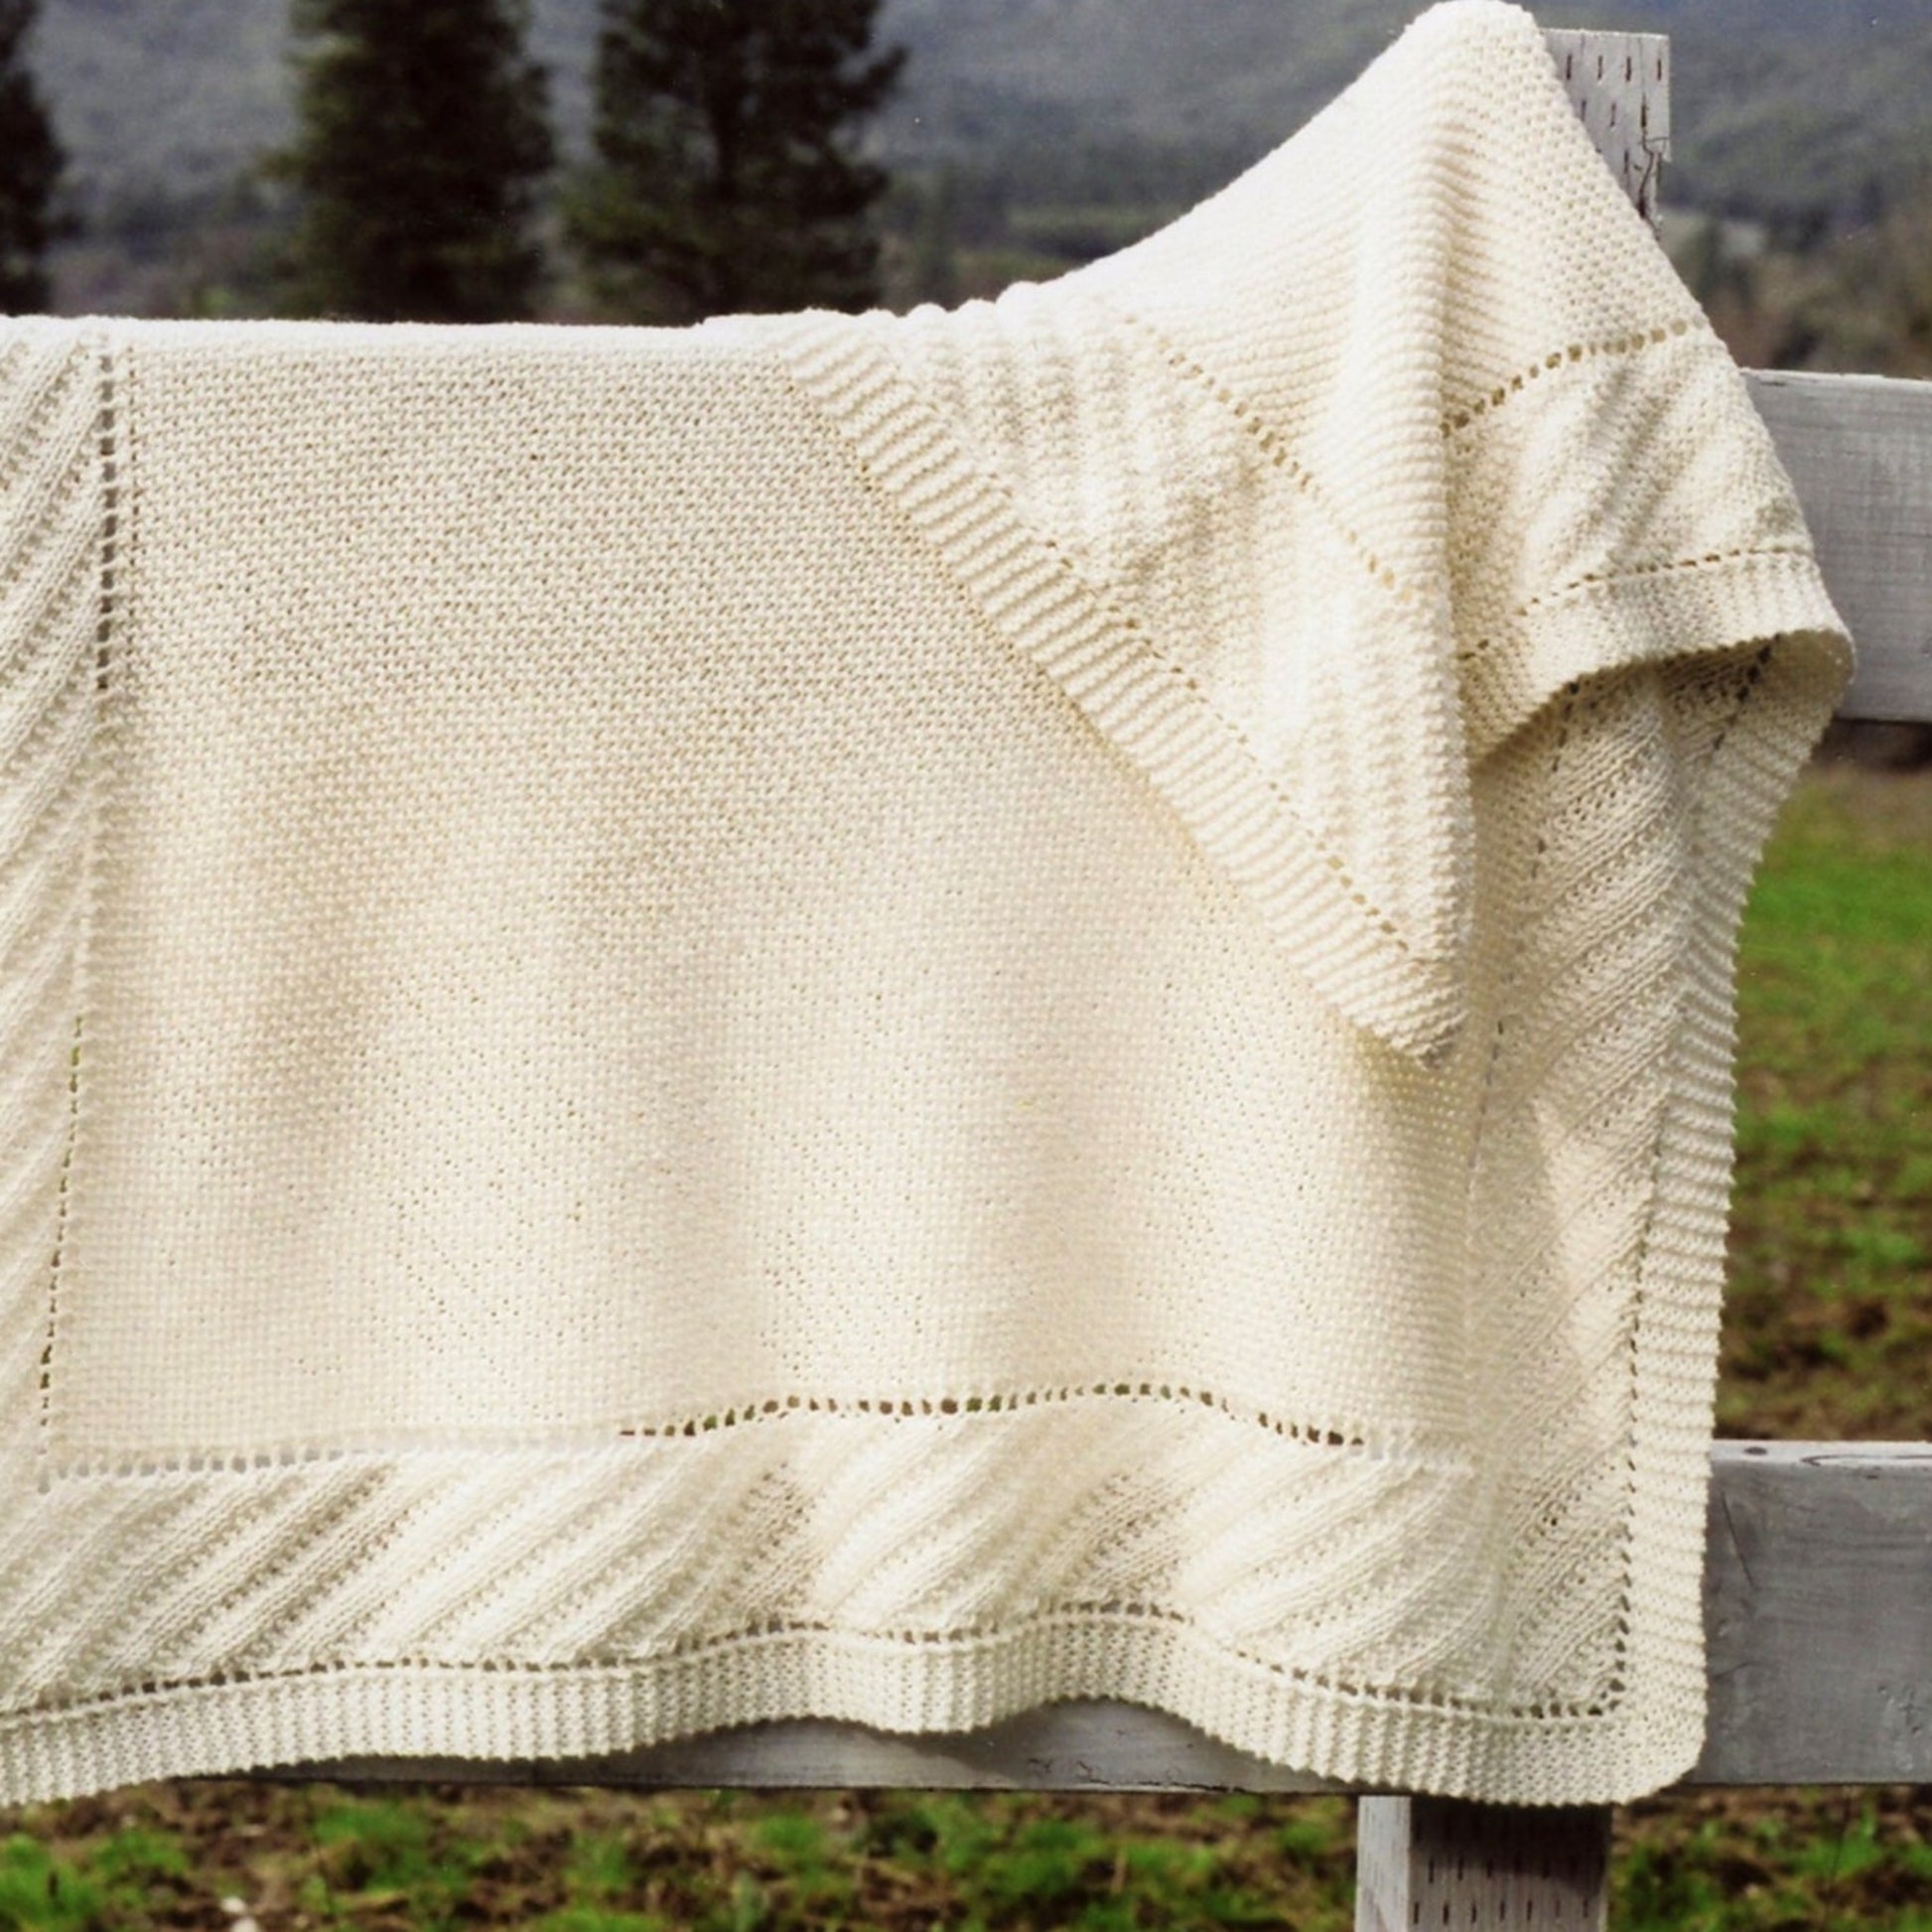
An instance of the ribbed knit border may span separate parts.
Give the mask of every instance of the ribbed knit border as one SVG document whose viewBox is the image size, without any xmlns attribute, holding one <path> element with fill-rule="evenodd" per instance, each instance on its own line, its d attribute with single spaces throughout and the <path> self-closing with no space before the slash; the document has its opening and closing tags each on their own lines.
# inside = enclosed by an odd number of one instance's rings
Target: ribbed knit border
<svg viewBox="0 0 1932 1932">
<path fill-rule="evenodd" d="M 1337 1009 L 1406 1053 L 1432 1059 L 1450 1043 L 1465 1015 L 1460 961 L 1421 956 L 1376 914 L 1181 666 L 1158 653 L 1133 614 L 1114 609 L 1080 577 L 1067 556 L 1027 525 L 1007 492 L 970 462 L 952 431 L 900 375 L 866 320 L 814 311 L 772 326 L 771 338 L 798 384 L 850 444 L 866 479 L 899 507 L 1010 647 L 1050 676 L 1108 740 L 1154 781 L 1206 853 L 1243 888 L 1289 958 Z"/>
<path fill-rule="evenodd" d="M 1629 1568 L 1627 1724 L 1659 1733 L 1653 1781 L 1660 1785 L 1688 1769 L 1702 1750 L 1707 1694 L 1703 1598 L 1711 1444 L 1733 1144 L 1736 945 L 1748 887 L 1780 808 L 1828 721 L 1853 667 L 1850 642 L 1813 570 L 1739 560 L 1731 570 L 1688 584 L 1640 589 L 1646 620 L 1657 620 L 1659 596 L 1683 600 L 1663 621 L 1684 625 L 1677 634 L 1741 649 L 1775 637 L 1760 675 L 1711 759 L 1695 826 L 1685 1009 L 1675 1052 L 1634 1330 Z"/>
<path fill-rule="evenodd" d="M 98 326 L 24 318 L 9 324 L 0 345 L 0 1448 L 35 1444 L 42 1426 L 46 1398 L 44 1366 L 56 1313 L 53 1277 L 63 1238 L 74 1121 L 73 1080 L 91 896 L 90 866 L 99 806 L 99 669 L 116 621 L 120 453 L 114 357 Z"/>
<path fill-rule="evenodd" d="M 725 1709 L 741 1724 L 811 1716 L 904 1733 L 969 1731 L 1057 1699 L 1107 1698 L 1167 1711 L 1238 1749 L 1342 1781 L 1524 1803 L 1599 1802 L 1639 1795 L 1684 1770 L 1696 1755 L 1697 1737 L 1678 1712 L 1647 1725 L 1629 1707 L 1605 1718 L 1530 1719 L 1364 1698 L 1303 1682 L 1229 1654 L 1191 1627 L 1083 1610 L 1010 1634 L 980 1635 L 968 1645 L 811 1632 L 762 1633 L 645 1664 L 551 1671 L 453 1665 L 343 1666 L 283 1677 L 155 1689 L 97 1704 L 0 1720 L 0 1803 L 40 1802 L 148 1780 L 356 1757 L 573 1758 L 611 1754 L 711 1729 Z"/>
<path fill-rule="evenodd" d="M 1570 681 L 1649 662 L 1729 648 L 1782 634 L 1827 633 L 1842 639 L 1845 629 L 1809 551 L 1761 550 L 1732 554 L 1665 572 L 1619 576 L 1582 586 L 1563 601 L 1538 607 L 1521 618 L 1521 640 L 1498 643 L 1470 684 L 1466 734 L 1470 760 L 1480 761 Z M 1816 635 L 1806 649 L 1820 649 Z"/>
</svg>

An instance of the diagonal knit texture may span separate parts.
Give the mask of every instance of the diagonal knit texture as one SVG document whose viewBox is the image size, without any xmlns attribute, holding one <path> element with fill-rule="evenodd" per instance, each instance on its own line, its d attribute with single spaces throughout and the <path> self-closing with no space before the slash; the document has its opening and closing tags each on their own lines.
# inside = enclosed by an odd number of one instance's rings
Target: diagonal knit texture
<svg viewBox="0 0 1932 1932">
<path fill-rule="evenodd" d="M 49 1340 L 50 1262 L 61 1246 L 73 1109 L 72 1082 L 80 1000 L 76 978 L 84 928 L 88 844 L 96 808 L 96 667 L 113 595 L 117 505 L 112 390 L 87 330 L 31 323 L 10 325 L 0 351 L 0 770 L 5 774 L 0 800 L 0 1441 L 9 1452 L 33 1448 L 42 1418 L 44 1358 Z"/>
<path fill-rule="evenodd" d="M 1531 16 L 1500 0 L 1445 0 L 1273 157 L 1159 234 L 1085 270 L 951 312 L 725 319 L 690 331 L 9 321 L 0 338 L 0 1803 L 340 1755 L 580 1756 L 788 1715 L 958 1730 L 1070 1696 L 1155 1705 L 1260 1757 L 1385 1786 L 1526 1802 L 1617 1801 L 1670 1782 L 1701 1747 L 1703 1513 L 1728 1182 L 1733 936 L 1756 854 L 1852 661 L 1789 485 L 1735 368 L 1577 123 Z"/>
</svg>

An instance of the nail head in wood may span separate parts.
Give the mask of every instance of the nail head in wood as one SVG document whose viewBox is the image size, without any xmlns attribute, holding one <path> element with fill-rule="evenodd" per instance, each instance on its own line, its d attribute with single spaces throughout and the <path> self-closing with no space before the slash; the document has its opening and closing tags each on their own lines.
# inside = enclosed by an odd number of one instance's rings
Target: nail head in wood
<svg viewBox="0 0 1932 1932">
<path fill-rule="evenodd" d="M 1611 1814 L 1609 1806 L 1569 1808 L 1488 1806 L 1425 1797 L 1370 1797 L 1359 1803 L 1355 1932 L 1430 1932 L 1441 1926 L 1459 1932 L 1602 1932 L 1607 1922 L 1607 1882 Z"/>
<path fill-rule="evenodd" d="M 1670 151 L 1668 36 L 1588 30 L 1548 30 L 1544 36 L 1555 65 L 1587 132 L 1639 210 L 1655 224 L 1661 168 Z"/>
</svg>

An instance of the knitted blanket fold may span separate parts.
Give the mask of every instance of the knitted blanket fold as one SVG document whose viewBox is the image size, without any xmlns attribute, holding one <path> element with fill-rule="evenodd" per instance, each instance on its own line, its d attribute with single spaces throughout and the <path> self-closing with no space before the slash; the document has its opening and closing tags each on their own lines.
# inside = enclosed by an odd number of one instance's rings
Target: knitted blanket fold
<svg viewBox="0 0 1932 1932">
<path fill-rule="evenodd" d="M 0 320 L 0 1803 L 344 1755 L 580 1756 L 783 1716 L 959 1730 L 1071 1696 L 1156 1705 L 1262 1758 L 1380 1785 L 1514 1801 L 1616 1801 L 1676 1778 L 1701 1747 L 1703 1515 L 1728 1177 L 1732 941 L 1755 855 L 1851 665 L 1789 483 L 1724 347 L 1579 127 L 1531 16 L 1500 0 L 1445 0 L 1269 159 L 1149 240 L 1059 280 L 947 312 L 729 318 L 688 331 Z"/>
</svg>

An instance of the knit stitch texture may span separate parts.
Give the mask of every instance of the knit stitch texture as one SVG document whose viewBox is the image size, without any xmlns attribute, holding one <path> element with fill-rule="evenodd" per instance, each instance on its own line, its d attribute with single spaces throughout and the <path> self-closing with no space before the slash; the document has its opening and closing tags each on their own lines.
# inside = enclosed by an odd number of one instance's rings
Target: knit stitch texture
<svg viewBox="0 0 1932 1932">
<path fill-rule="evenodd" d="M 1445 0 L 1272 157 L 1152 238 L 1059 280 L 947 312 L 730 318 L 687 331 L 11 320 L 0 345 L 0 1803 L 342 1755 L 580 1756 L 788 1715 L 959 1730 L 1069 1696 L 1156 1705 L 1263 1758 L 1391 1787 L 1549 1803 L 1626 1799 L 1684 1772 L 1701 1746 L 1703 1515 L 1728 1177 L 1733 933 L 1760 845 L 1851 665 L 1793 494 L 1735 367 L 1575 119 L 1532 17 L 1501 0 Z"/>
</svg>

